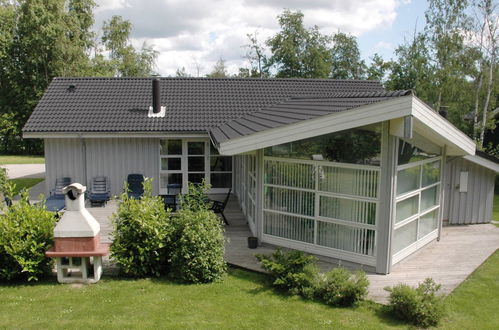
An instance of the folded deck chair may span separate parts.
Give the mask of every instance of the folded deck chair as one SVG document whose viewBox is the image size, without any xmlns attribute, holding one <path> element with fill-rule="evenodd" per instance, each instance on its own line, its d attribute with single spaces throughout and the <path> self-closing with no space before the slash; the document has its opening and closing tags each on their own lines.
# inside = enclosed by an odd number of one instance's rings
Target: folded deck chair
<svg viewBox="0 0 499 330">
<path fill-rule="evenodd" d="M 144 176 L 141 174 L 129 174 L 127 178 L 128 190 L 128 197 L 137 199 L 141 198 L 144 192 L 143 184 L 144 180 Z"/>
<path fill-rule="evenodd" d="M 105 205 L 108 200 L 109 202 L 110 196 L 110 186 L 107 177 L 103 176 L 97 176 L 92 178 L 91 186 L 89 194 L 88 194 L 91 206 L 93 206 L 96 204 L 101 204 Z"/>
<path fill-rule="evenodd" d="M 225 207 L 226 207 L 230 197 L 231 191 L 231 189 L 229 189 L 227 194 L 223 202 L 214 200 L 211 202 L 213 203 L 211 209 L 215 214 L 221 214 L 225 224 L 228 225 L 230 225 L 229 224 L 224 214 Z"/>
<path fill-rule="evenodd" d="M 65 197 L 62 191 L 64 187 L 65 187 L 71 184 L 71 177 L 62 177 L 56 179 L 55 187 L 51 191 L 50 195 L 47 199 L 45 203 L 46 207 L 49 211 L 58 212 L 65 208 Z"/>
</svg>

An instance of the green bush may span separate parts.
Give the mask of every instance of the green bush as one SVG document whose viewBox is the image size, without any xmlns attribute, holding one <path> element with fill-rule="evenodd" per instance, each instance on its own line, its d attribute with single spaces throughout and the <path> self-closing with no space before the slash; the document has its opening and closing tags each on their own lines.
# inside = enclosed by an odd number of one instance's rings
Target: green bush
<svg viewBox="0 0 499 330">
<path fill-rule="evenodd" d="M 315 285 L 315 295 L 327 304 L 335 306 L 351 306 L 365 299 L 368 293 L 369 282 L 364 272 L 358 271 L 353 274 L 344 268 L 336 268 L 326 273 L 321 275 Z"/>
<path fill-rule="evenodd" d="M 201 184 L 188 183 L 188 190 L 186 194 L 180 195 L 179 208 L 194 211 L 199 211 L 208 210 L 210 206 L 207 202 L 208 200 L 207 192 L 212 187 L 206 183 L 204 179 Z"/>
<path fill-rule="evenodd" d="M 367 295 L 369 282 L 364 272 L 357 272 L 353 274 L 343 268 L 336 268 L 325 274 L 319 272 L 318 268 L 315 263 L 317 259 L 300 251 L 294 251 L 284 252 L 279 248 L 271 256 L 257 255 L 257 259 L 261 262 L 262 268 L 269 272 L 273 280 L 273 285 L 278 289 L 310 299 L 319 299 L 330 305 L 339 306 L 350 306 L 364 299 Z"/>
<path fill-rule="evenodd" d="M 110 248 L 111 256 L 121 268 L 125 274 L 141 277 L 146 276 L 159 276 L 167 272 L 170 249 L 171 236 L 173 229 L 170 219 L 170 215 L 165 209 L 161 197 L 152 197 L 152 184 L 151 179 L 144 179 L 144 193 L 142 198 L 138 199 L 129 198 L 126 191 L 120 196 L 120 203 L 116 212 L 111 218 L 114 225 L 113 240 Z"/>
<path fill-rule="evenodd" d="M 51 271 L 52 262 L 50 258 L 45 257 L 44 253 L 53 245 L 53 232 L 56 221 L 53 213 L 47 210 L 42 204 L 34 205 L 29 205 L 29 198 L 27 190 L 21 191 L 21 200 L 9 208 L 3 208 L 4 214 L 0 216 L 0 279 L 5 280 L 22 280 L 35 281 L 41 276 Z"/>
<path fill-rule="evenodd" d="M 220 280 L 226 271 L 226 264 L 224 260 L 224 242 L 223 227 L 217 215 L 208 210 L 200 210 L 194 211 L 190 209 L 181 209 L 173 216 L 173 221 L 174 231 L 172 241 L 171 268 L 173 277 L 183 282 L 194 283 L 205 283 Z"/>
<path fill-rule="evenodd" d="M 284 252 L 280 249 L 277 249 L 271 256 L 259 255 L 256 256 L 261 263 L 263 269 L 269 272 L 273 279 L 273 284 L 276 288 L 287 291 L 293 294 L 299 294 L 307 297 L 311 297 L 314 295 L 313 290 L 313 283 L 318 272 L 317 268 L 314 264 L 316 260 L 315 256 L 306 255 L 300 251 L 294 251 Z"/>
<path fill-rule="evenodd" d="M 400 284 L 392 288 L 388 287 L 384 289 L 390 292 L 388 309 L 396 317 L 422 327 L 436 326 L 444 315 L 445 311 L 444 296 L 437 294 L 441 286 L 435 283 L 430 277 L 423 281 L 416 289 L 404 284 Z"/>
</svg>

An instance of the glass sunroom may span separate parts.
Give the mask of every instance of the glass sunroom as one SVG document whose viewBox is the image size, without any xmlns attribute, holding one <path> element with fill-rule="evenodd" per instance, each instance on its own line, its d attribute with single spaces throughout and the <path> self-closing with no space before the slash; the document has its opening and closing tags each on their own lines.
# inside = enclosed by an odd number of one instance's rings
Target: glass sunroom
<svg viewBox="0 0 499 330">
<path fill-rule="evenodd" d="M 361 264 L 365 269 L 383 274 L 389 273 L 392 266 L 440 236 L 442 221 L 442 180 L 446 156 L 460 154 L 463 148 L 471 149 L 472 141 L 466 140 L 467 145 L 460 145 L 444 133 L 428 130 L 429 122 L 444 121 L 430 108 L 431 116 L 428 122 L 415 116 L 405 116 L 358 126 L 350 122 L 349 128 L 330 131 L 324 134 L 317 134 L 328 130 L 313 130 L 315 123 L 311 123 L 305 134 L 297 133 L 280 138 L 278 133 L 272 135 L 266 131 L 221 142 L 217 145 L 221 154 L 234 154 L 234 192 L 238 198 L 251 230 L 262 242 L 295 249 Z M 460 132 L 459 139 L 463 134 L 449 124 L 447 128 Z M 243 153 L 235 153 L 236 149 L 248 149 Z"/>
</svg>

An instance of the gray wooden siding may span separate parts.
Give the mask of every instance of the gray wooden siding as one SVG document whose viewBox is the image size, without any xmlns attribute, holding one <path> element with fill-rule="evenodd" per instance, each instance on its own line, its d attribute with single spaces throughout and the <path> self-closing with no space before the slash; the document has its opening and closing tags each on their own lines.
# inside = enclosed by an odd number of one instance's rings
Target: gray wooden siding
<svg viewBox="0 0 499 330">
<path fill-rule="evenodd" d="M 69 176 L 75 181 L 89 186 L 91 181 L 92 177 L 101 175 L 109 177 L 111 184 L 111 194 L 116 195 L 121 193 L 128 174 L 133 173 L 139 173 L 154 179 L 153 183 L 154 193 L 158 193 L 159 167 L 159 140 L 154 138 L 116 138 L 86 139 L 72 139 L 45 139 L 45 152 L 48 189 L 51 189 L 54 185 L 56 177 Z M 83 163 L 86 158 L 86 171 Z"/>
<path fill-rule="evenodd" d="M 71 177 L 73 182 L 79 182 L 83 183 L 84 179 L 84 165 L 83 160 L 84 158 L 82 142 L 78 139 L 45 139 L 44 147 L 45 149 L 46 179 L 46 194 L 48 195 L 55 185 L 55 181 L 57 177 Z"/>
<path fill-rule="evenodd" d="M 492 215 L 495 173 L 487 168 L 478 165 L 461 158 L 455 158 L 449 157 L 447 161 L 445 180 L 444 208 L 443 219 L 451 224 L 464 224 L 485 223 L 490 222 Z M 468 187 L 467 192 L 459 192 L 460 176 L 460 172 L 468 172 Z"/>
</svg>

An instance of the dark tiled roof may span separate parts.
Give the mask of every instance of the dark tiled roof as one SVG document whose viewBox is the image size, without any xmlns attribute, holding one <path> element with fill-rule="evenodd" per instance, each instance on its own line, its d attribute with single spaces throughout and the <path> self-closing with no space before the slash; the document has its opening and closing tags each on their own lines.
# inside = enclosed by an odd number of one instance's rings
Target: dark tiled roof
<svg viewBox="0 0 499 330">
<path fill-rule="evenodd" d="M 24 132 L 138 132 L 155 131 L 162 132 L 205 131 L 211 128 L 289 99 L 293 96 L 335 95 L 339 93 L 366 92 L 384 92 L 382 86 L 377 81 L 345 80 L 286 79 L 218 79 L 196 78 L 161 78 L 161 102 L 166 108 L 166 115 L 162 118 L 147 118 L 147 108 L 152 105 L 152 87 L 151 78 L 56 78 L 51 83 L 24 128 Z M 295 98 L 294 102 L 302 102 Z M 308 101 L 302 101 L 306 106 Z M 263 111 L 260 116 L 265 117 Z M 73 84 L 74 89 L 69 88 Z"/>
<path fill-rule="evenodd" d="M 305 120 L 327 115 L 332 113 L 346 111 L 367 104 L 383 101 L 395 97 L 410 95 L 411 91 L 401 90 L 403 91 L 350 92 L 340 92 L 317 96 L 306 95 L 298 96 L 294 96 L 282 102 L 264 108 L 210 129 L 209 133 L 216 144 L 219 144 L 225 141 L 273 128 L 283 126 Z"/>
</svg>

